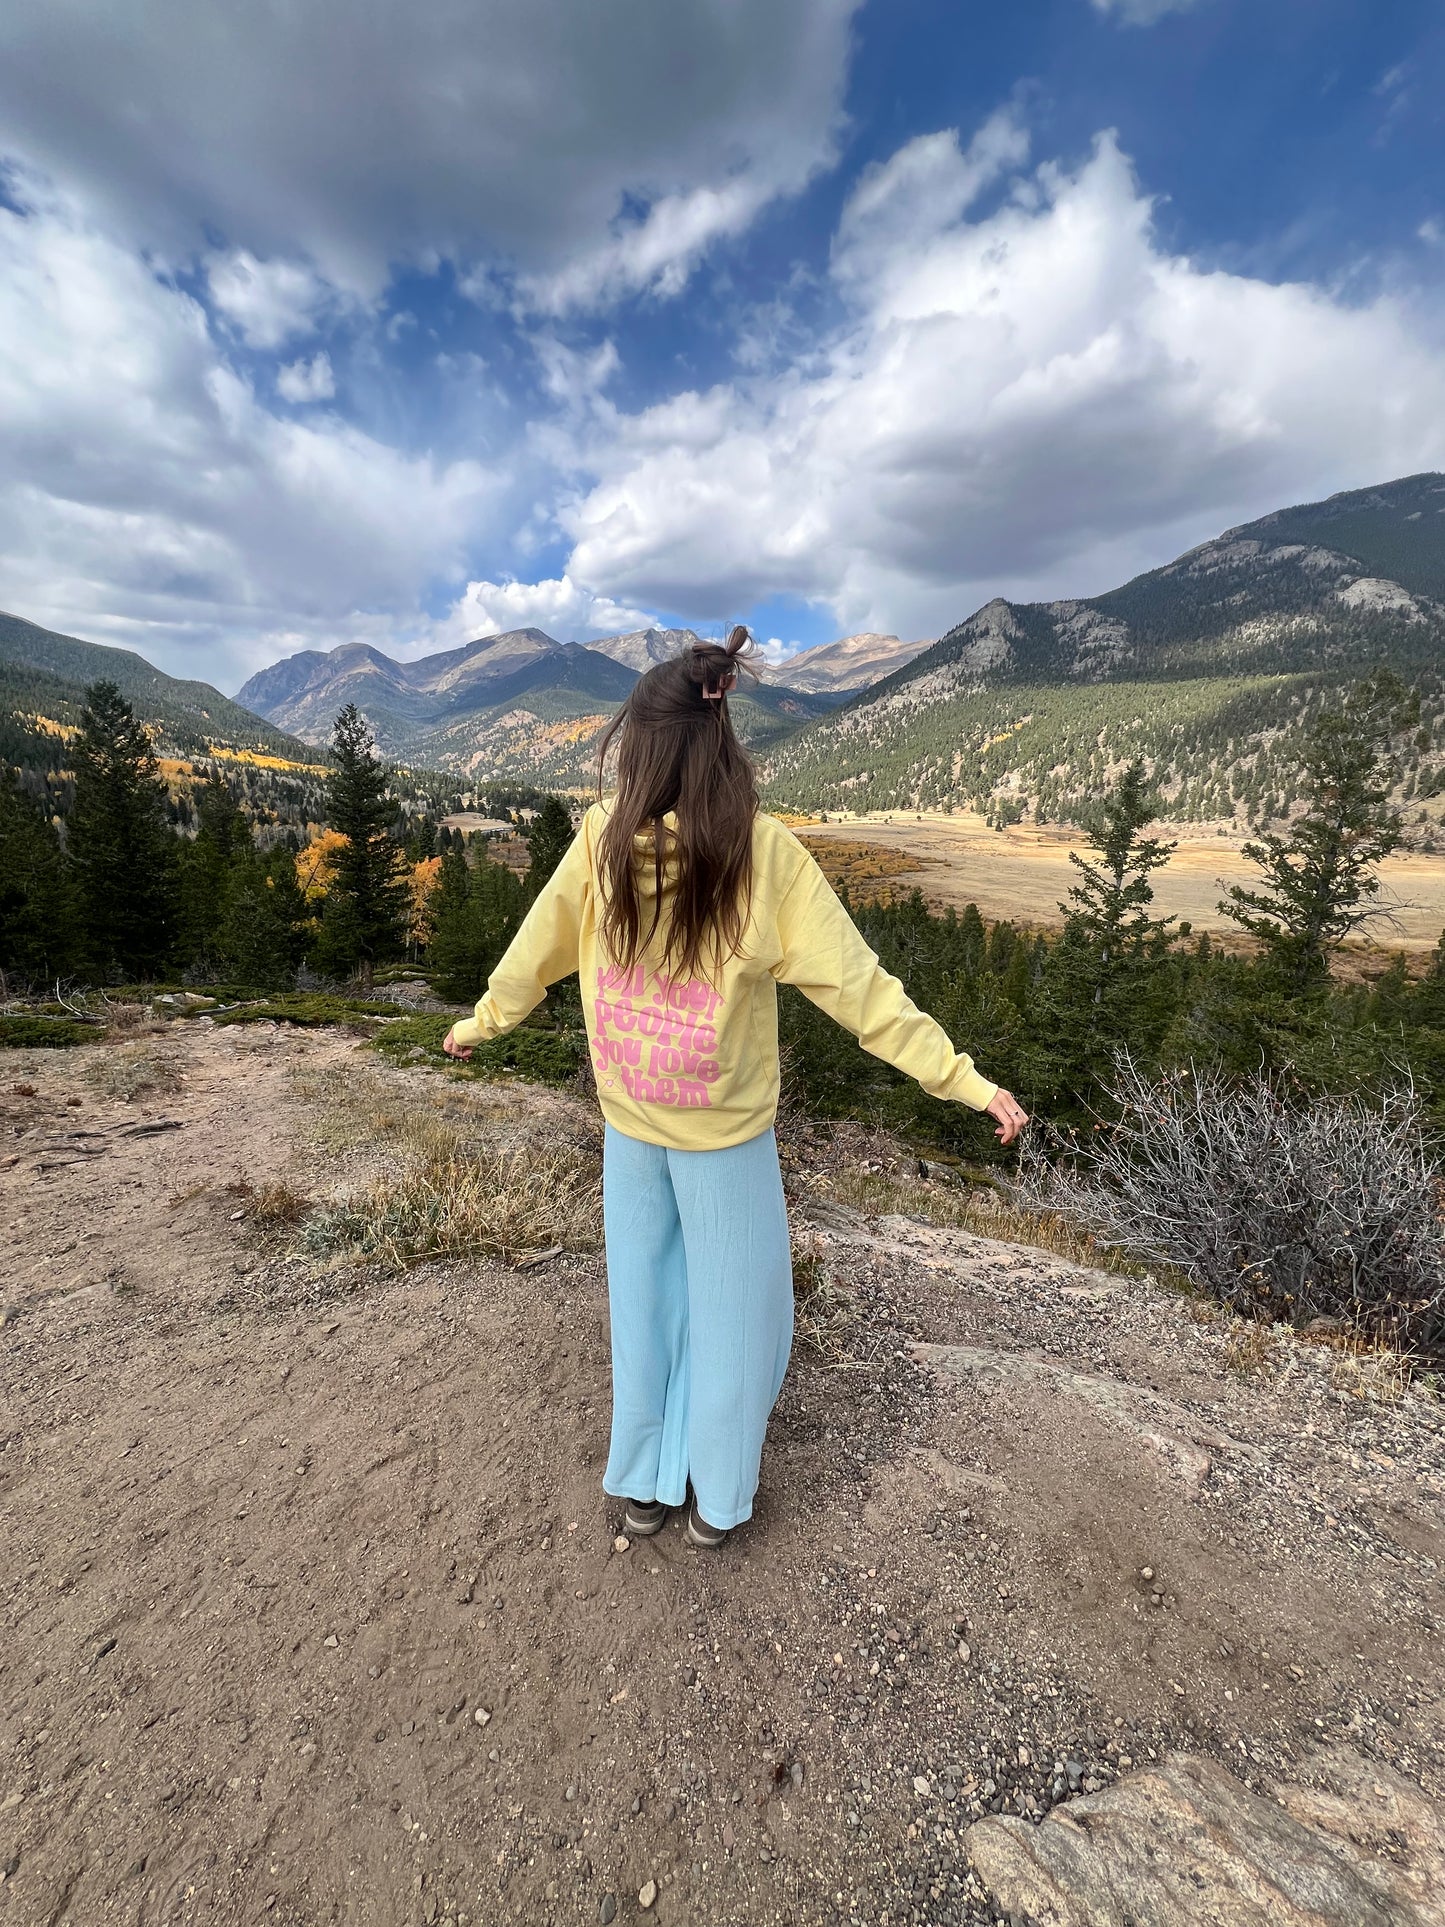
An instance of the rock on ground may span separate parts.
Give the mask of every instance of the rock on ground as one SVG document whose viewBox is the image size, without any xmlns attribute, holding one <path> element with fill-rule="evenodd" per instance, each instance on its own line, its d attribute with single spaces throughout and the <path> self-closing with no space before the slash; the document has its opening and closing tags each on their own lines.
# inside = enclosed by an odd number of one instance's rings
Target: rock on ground
<svg viewBox="0 0 1445 1927">
<path fill-rule="evenodd" d="M 1445 1826 L 1437 1809 L 1400 1775 L 1336 1749 L 1322 1764 L 1327 1786 L 1278 1788 L 1273 1797 L 1251 1791 L 1215 1761 L 1173 1753 L 1159 1767 L 1131 1774 L 1106 1791 L 1059 1806 L 1037 1827 L 1006 1816 L 976 1822 L 964 1839 L 974 1867 L 1000 1906 L 1048 1927 L 1440 1927 L 1445 1921 Z"/>
</svg>

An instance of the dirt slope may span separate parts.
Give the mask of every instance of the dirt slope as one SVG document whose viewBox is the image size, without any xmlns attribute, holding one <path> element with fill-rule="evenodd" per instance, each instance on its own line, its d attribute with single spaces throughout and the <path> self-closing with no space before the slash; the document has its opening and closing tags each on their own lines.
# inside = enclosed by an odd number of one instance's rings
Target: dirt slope
<svg viewBox="0 0 1445 1927">
<path fill-rule="evenodd" d="M 991 1910 L 958 1842 L 987 1811 L 1031 1818 L 1182 1747 L 1224 1761 L 1250 1784 L 1304 1775 L 1306 1750 L 1334 1743 L 1445 1793 L 1440 1710 L 1444 1451 L 1439 1404 L 1315 1347 L 1255 1337 L 1142 1279 L 1114 1277 L 904 1216 L 948 1195 L 859 1131 L 797 1139 L 790 1154 L 795 1226 L 839 1308 L 828 1342 L 847 1370 L 800 1344 L 771 1437 L 757 1521 L 717 1558 L 688 1552 L 675 1529 L 620 1553 L 599 1483 L 609 1425 L 605 1279 L 599 1255 L 573 1252 L 530 1269 L 456 1258 L 393 1276 L 303 1250 L 296 1228 L 264 1220 L 268 1185 L 337 1198 L 400 1155 L 386 1119 L 460 1104 L 496 1140 L 592 1143 L 596 1118 L 582 1100 L 385 1070 L 348 1035 L 181 1025 L 121 1047 L 0 1057 L 0 1211 L 12 1249 L 0 1336 L 0 1678 L 0 1923 L 176 1923 L 691 1923 L 985 1921 Z"/>
</svg>

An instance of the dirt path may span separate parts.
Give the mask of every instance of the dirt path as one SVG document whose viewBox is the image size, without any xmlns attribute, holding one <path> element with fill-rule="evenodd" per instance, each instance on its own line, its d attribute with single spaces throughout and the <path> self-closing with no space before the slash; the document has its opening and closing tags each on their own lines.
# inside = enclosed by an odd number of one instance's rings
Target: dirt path
<svg viewBox="0 0 1445 1927">
<path fill-rule="evenodd" d="M 531 1269 L 453 1259 L 393 1277 L 297 1249 L 298 1230 L 265 1220 L 264 1197 L 339 1197 L 398 1154 L 366 1121 L 465 1102 L 497 1138 L 591 1141 L 593 1113 L 579 1100 L 384 1069 L 345 1034 L 180 1024 L 124 1047 L 0 1057 L 1 1209 L 15 1255 L 4 1286 L 0 1484 L 8 1549 L 0 1575 L 0 1921 L 31 1927 L 180 1923 L 681 1923 L 984 1921 L 992 1914 L 958 1842 L 980 1813 L 1041 1814 L 1182 1746 L 1223 1760 L 1250 1783 L 1299 1773 L 1306 1748 L 1332 1741 L 1445 1795 L 1441 1727 L 1445 1456 L 1439 1405 L 1314 1346 L 1264 1342 L 1143 1280 L 1080 1271 L 1046 1254 L 855 1208 L 860 1181 L 927 1204 L 892 1151 L 852 1131 L 793 1147 L 794 1220 L 847 1305 L 848 1371 L 800 1345 L 771 1436 L 757 1521 L 717 1558 L 687 1552 L 676 1529 L 619 1553 L 599 1483 L 609 1425 L 605 1281 L 599 1256 L 575 1252 Z"/>
</svg>

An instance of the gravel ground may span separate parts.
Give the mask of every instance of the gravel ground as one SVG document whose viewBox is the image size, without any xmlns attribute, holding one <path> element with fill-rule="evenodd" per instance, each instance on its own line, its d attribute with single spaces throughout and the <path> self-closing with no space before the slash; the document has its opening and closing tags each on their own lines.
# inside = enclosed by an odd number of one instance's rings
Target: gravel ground
<svg viewBox="0 0 1445 1927">
<path fill-rule="evenodd" d="M 983 1923 L 996 1917 L 959 1844 L 969 1822 L 990 1811 L 1035 1818 L 1181 1746 L 1220 1759 L 1252 1786 L 1297 1773 L 1311 1747 L 1338 1741 L 1445 1795 L 1440 1640 L 1445 1454 L 1440 1402 L 1379 1363 L 1247 1328 L 1148 1278 L 1081 1269 L 1047 1252 L 946 1227 L 959 1192 L 861 1128 L 793 1131 L 786 1149 L 796 1237 L 817 1284 L 771 1432 L 757 1517 L 716 1556 L 688 1551 L 676 1527 L 619 1551 L 616 1513 L 598 1489 L 609 1419 L 605 1279 L 599 1255 L 572 1251 L 529 1269 L 454 1258 L 395 1275 L 302 1255 L 257 1204 L 269 1185 L 311 1202 L 341 1195 L 398 1154 L 364 1124 L 385 1110 L 458 1105 L 498 1141 L 593 1142 L 596 1115 L 579 1099 L 390 1070 L 340 1035 L 193 1023 L 126 1046 L 156 1068 L 143 1089 L 95 1052 L 8 1053 L 0 1063 L 0 1205 L 17 1256 L 3 1298 L 0 1482 L 12 1555 L 0 1576 L 1 1920 L 36 1922 L 529 1923 Z"/>
</svg>

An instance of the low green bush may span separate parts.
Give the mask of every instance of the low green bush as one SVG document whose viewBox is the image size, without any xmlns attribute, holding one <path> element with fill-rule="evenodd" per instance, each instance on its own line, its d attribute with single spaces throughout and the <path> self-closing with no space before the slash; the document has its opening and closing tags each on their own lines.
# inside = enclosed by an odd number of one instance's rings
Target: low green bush
<svg viewBox="0 0 1445 1927">
<path fill-rule="evenodd" d="M 320 1027 L 330 1025 L 359 1025 L 369 1030 L 373 1019 L 397 1020 L 398 1010 L 394 1003 L 350 998 L 332 993 L 287 993 L 227 1008 L 197 1009 L 193 1014 L 210 1016 L 217 1025 L 257 1022 L 280 1022 L 305 1027 Z"/>
<path fill-rule="evenodd" d="M 373 1048 L 394 1061 L 422 1061 L 437 1068 L 449 1067 L 485 1076 L 509 1074 L 537 1082 L 557 1084 L 569 1083 L 587 1059 L 587 1037 L 573 1029 L 546 1030 L 524 1026 L 498 1041 L 477 1047 L 467 1062 L 446 1057 L 441 1045 L 454 1019 L 444 1014 L 411 1016 L 395 1022 L 374 1040 Z"/>
<path fill-rule="evenodd" d="M 104 1035 L 104 1026 L 81 1023 L 75 1019 L 26 1014 L 0 1016 L 0 1048 L 63 1048 L 98 1042 Z"/>
</svg>

